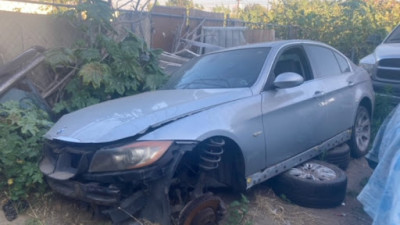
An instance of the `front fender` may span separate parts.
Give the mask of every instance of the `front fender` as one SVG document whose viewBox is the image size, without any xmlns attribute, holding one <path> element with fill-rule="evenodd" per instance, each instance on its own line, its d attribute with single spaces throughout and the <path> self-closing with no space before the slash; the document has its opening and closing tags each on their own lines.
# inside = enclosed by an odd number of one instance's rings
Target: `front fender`
<svg viewBox="0 0 400 225">
<path fill-rule="evenodd" d="M 260 103 L 261 103 L 261 96 L 257 95 L 224 104 L 218 106 L 189 116 L 170 123 L 144 135 L 138 140 L 160 140 L 203 141 L 211 137 L 218 136 L 223 136 L 232 139 L 240 148 L 244 157 L 245 165 L 245 175 L 251 174 L 257 172 L 265 167 L 265 145 Z"/>
</svg>

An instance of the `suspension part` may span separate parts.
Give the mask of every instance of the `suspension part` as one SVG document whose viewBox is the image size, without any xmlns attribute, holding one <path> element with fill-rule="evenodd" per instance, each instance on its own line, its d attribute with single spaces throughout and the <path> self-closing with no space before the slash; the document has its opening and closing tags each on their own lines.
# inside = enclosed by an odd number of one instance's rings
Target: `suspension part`
<svg viewBox="0 0 400 225">
<path fill-rule="evenodd" d="M 200 154 L 200 160 L 199 164 L 200 168 L 201 168 L 206 171 L 212 170 L 218 168 L 220 162 L 222 157 L 223 151 L 224 153 L 223 147 L 225 144 L 225 142 L 223 138 L 212 138 L 212 140 L 211 138 L 207 144 L 206 143 Z"/>
</svg>

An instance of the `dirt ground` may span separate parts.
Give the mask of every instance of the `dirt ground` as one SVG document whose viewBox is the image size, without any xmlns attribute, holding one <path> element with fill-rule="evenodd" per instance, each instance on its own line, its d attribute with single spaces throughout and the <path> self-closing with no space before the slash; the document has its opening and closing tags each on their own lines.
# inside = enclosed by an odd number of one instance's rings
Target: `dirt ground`
<svg viewBox="0 0 400 225">
<path fill-rule="evenodd" d="M 345 201 L 342 205 L 335 208 L 327 209 L 314 209 L 301 207 L 279 198 L 274 193 L 267 182 L 259 185 L 249 190 L 245 195 L 249 201 L 247 214 L 243 220 L 234 224 L 273 225 L 351 225 L 355 224 L 360 225 L 369 225 L 373 222 L 363 210 L 361 204 L 357 201 L 356 197 L 367 181 L 372 172 L 365 159 L 352 159 L 346 172 L 348 176 L 348 182 L 347 193 Z M 19 215 L 17 219 L 11 222 L 6 221 L 3 211 L 0 212 L 0 225 L 107 225 L 112 223 L 108 219 L 101 216 L 96 216 L 91 207 L 87 204 L 72 200 L 63 197 L 52 193 L 48 193 L 35 201 L 33 200 L 29 201 L 30 207 L 27 211 Z M 241 195 L 237 193 L 225 192 L 218 193 L 224 200 L 227 206 L 233 201 L 241 199 Z M 4 198 L 0 201 L 2 206 L 5 202 Z"/>
<path fill-rule="evenodd" d="M 348 177 L 347 192 L 345 200 L 343 204 L 335 208 L 327 209 L 316 209 L 301 207 L 283 200 L 276 196 L 268 184 L 262 184 L 255 188 L 248 193 L 249 199 L 251 203 L 251 209 L 248 216 L 254 225 L 340 225 L 368 225 L 372 224 L 372 220 L 363 210 L 361 205 L 356 198 L 358 194 L 366 183 L 372 172 L 364 158 L 360 159 L 353 159 L 346 171 Z"/>
</svg>

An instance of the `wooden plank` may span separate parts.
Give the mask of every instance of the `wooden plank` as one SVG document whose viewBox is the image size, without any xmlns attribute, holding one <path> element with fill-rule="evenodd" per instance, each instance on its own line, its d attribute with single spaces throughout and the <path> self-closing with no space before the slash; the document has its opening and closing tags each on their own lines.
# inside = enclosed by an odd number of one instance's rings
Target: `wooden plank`
<svg viewBox="0 0 400 225">
<path fill-rule="evenodd" d="M 21 70 L 14 74 L 7 80 L 4 83 L 0 84 L 0 95 L 4 93 L 7 90 L 14 84 L 19 80 L 23 78 L 26 74 L 28 72 L 33 69 L 41 63 L 45 59 L 45 55 L 41 55 L 36 58 L 29 64 L 25 67 L 21 69 Z"/>
<path fill-rule="evenodd" d="M 221 47 L 216 45 L 205 43 L 200 42 L 196 41 L 189 40 L 185 39 L 181 39 L 181 40 L 186 42 L 189 43 L 189 44 L 197 47 L 206 48 L 213 50 L 220 50 L 225 48 L 223 47 Z"/>
<path fill-rule="evenodd" d="M 40 46 L 33 46 L 33 47 L 27 50 L 21 54 L 16 57 L 15 59 L 8 63 L 0 67 L 0 77 L 7 75 L 12 72 L 14 71 L 28 60 L 32 60 L 34 56 L 35 56 L 39 53 L 41 53 L 45 51 L 45 48 Z"/>
<path fill-rule="evenodd" d="M 187 53 L 189 55 L 193 57 L 197 57 L 200 55 L 198 54 L 193 52 L 187 49 L 183 49 L 179 51 L 174 54 L 183 54 Z"/>
<path fill-rule="evenodd" d="M 164 52 L 160 55 L 160 60 L 165 61 L 176 63 L 182 64 L 187 62 L 189 59 L 183 57 L 168 53 Z"/>
<path fill-rule="evenodd" d="M 42 94 L 42 98 L 46 98 L 50 96 L 52 94 L 63 84 L 71 77 L 75 74 L 76 69 L 71 70 L 60 82 L 58 82 L 48 90 L 44 93 Z"/>
</svg>

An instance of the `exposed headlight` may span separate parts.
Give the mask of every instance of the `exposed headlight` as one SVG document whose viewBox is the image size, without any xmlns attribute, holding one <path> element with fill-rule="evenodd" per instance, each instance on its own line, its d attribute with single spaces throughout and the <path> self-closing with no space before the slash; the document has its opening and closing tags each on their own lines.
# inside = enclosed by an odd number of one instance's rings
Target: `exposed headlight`
<svg viewBox="0 0 400 225">
<path fill-rule="evenodd" d="M 89 168 L 89 172 L 99 172 L 114 171 L 127 170 L 146 166 L 151 164 L 160 159 L 171 145 L 173 141 L 145 141 L 141 142 L 136 142 L 122 146 L 116 147 L 114 148 L 102 149 L 96 152 L 92 160 Z"/>
</svg>

